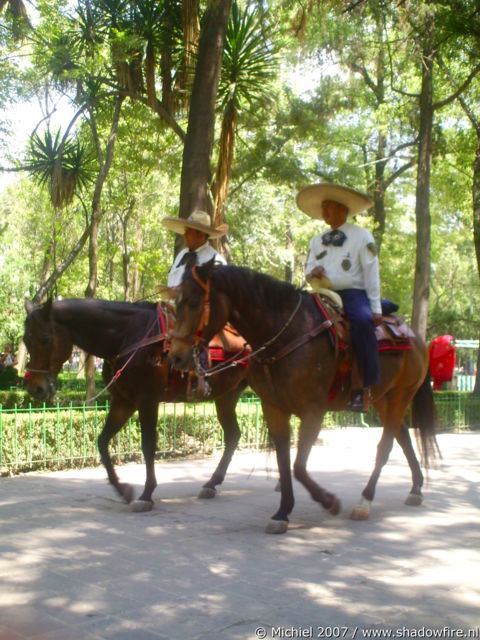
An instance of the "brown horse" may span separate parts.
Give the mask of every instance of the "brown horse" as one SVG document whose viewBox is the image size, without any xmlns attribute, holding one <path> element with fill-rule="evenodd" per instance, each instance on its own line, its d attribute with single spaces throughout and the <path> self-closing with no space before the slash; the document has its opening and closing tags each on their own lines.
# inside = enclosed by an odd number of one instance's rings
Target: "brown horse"
<svg viewBox="0 0 480 640">
<path fill-rule="evenodd" d="M 335 514 L 339 511 L 339 500 L 312 480 L 306 469 L 307 460 L 327 410 L 345 410 L 349 394 L 348 385 L 329 401 L 329 393 L 336 378 L 340 356 L 328 334 L 328 322 L 322 317 L 312 295 L 289 284 L 245 268 L 229 266 L 214 268 L 213 260 L 186 273 L 177 297 L 177 318 L 169 358 L 176 368 L 185 369 L 190 366 L 192 354 L 228 321 L 247 339 L 253 350 L 248 373 L 249 383 L 261 399 L 264 415 L 275 446 L 280 476 L 281 503 L 265 530 L 271 533 L 283 533 L 288 528 L 288 517 L 294 507 L 294 500 L 290 467 L 290 416 L 295 413 L 300 419 L 297 456 L 294 465 L 294 475 L 309 491 L 313 499 Z M 362 503 L 351 516 L 358 519 L 368 518 L 368 511 L 382 467 L 387 461 L 395 437 L 400 444 L 411 468 L 413 485 L 406 504 L 419 504 L 422 500 L 423 477 L 403 418 L 412 400 L 413 425 L 420 429 L 423 456 L 427 466 L 428 456 L 436 451 L 435 430 L 435 414 L 428 372 L 428 355 L 426 346 L 420 337 L 411 338 L 411 349 L 396 353 L 380 353 L 381 383 L 373 389 L 372 402 L 382 421 L 383 433 L 378 446 L 374 470 L 362 494 Z M 209 307 L 209 320 L 205 321 L 204 307 Z"/>
<path fill-rule="evenodd" d="M 173 375 L 164 351 L 164 339 L 166 318 L 161 306 L 148 303 L 138 304 L 87 299 L 72 299 L 53 302 L 49 301 L 36 307 L 27 301 L 24 341 L 31 356 L 24 385 L 35 398 L 47 400 L 56 389 L 57 376 L 63 364 L 71 356 L 73 344 L 105 360 L 103 372 L 105 383 L 114 380 L 110 387 L 111 401 L 105 425 L 98 439 L 98 448 L 110 482 L 127 503 L 133 501 L 133 487 L 119 481 L 108 451 L 109 442 L 137 409 L 141 427 L 142 450 L 146 466 L 146 480 L 143 492 L 133 506 L 135 511 L 145 511 L 153 508 L 152 494 L 157 484 L 154 465 L 158 408 L 159 401 L 183 402 L 187 399 L 187 376 Z M 224 431 L 225 446 L 223 455 L 211 478 L 204 486 L 199 497 L 214 497 L 217 485 L 222 483 L 240 436 L 235 409 L 240 394 L 246 385 L 246 366 L 237 366 L 209 378 L 210 393 L 207 399 L 215 401 L 218 419 Z"/>
</svg>

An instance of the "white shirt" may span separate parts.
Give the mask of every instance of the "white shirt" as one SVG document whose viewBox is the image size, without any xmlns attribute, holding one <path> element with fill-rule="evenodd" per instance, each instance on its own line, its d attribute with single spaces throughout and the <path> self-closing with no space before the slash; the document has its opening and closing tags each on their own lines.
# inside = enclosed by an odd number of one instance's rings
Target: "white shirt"
<svg viewBox="0 0 480 640">
<path fill-rule="evenodd" d="M 177 256 L 170 270 L 168 277 L 168 287 L 174 287 L 179 286 L 182 280 L 185 268 L 185 264 L 178 265 L 182 260 L 183 256 L 189 252 L 189 250 L 186 246 Z M 198 264 L 202 264 L 210 260 L 215 257 L 215 264 L 226 264 L 225 259 L 207 242 L 195 250 Z"/>
<path fill-rule="evenodd" d="M 378 258 L 374 240 L 372 235 L 368 230 L 346 221 L 339 229 L 346 235 L 346 239 L 341 247 L 330 244 L 326 247 L 322 242 L 322 237 L 327 231 L 317 235 L 311 240 L 309 253 L 305 267 L 305 272 L 308 276 L 315 266 L 322 266 L 325 270 L 326 275 L 330 280 L 332 289 L 338 291 L 351 288 L 365 290 L 373 313 L 381 314 L 379 271 Z"/>
</svg>

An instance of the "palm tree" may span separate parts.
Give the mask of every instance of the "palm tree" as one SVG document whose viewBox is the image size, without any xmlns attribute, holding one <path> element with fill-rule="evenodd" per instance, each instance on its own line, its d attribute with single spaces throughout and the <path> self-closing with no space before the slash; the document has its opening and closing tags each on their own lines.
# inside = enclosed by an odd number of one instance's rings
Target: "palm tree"
<svg viewBox="0 0 480 640">
<path fill-rule="evenodd" d="M 89 167 L 89 158 L 87 154 L 85 145 L 67 138 L 62 138 L 60 130 L 54 135 L 47 128 L 41 137 L 37 132 L 31 138 L 29 151 L 25 169 L 38 181 L 41 186 L 48 185 L 51 202 L 55 209 L 60 209 L 72 202 L 78 187 L 85 187 L 91 178 Z"/>
<path fill-rule="evenodd" d="M 26 29 L 30 28 L 31 24 L 28 16 L 24 2 L 21 0 L 0 0 L 0 13 L 7 7 L 6 11 L 9 13 L 12 19 L 12 29 L 13 35 L 16 40 L 20 40 L 23 36 Z"/>
<path fill-rule="evenodd" d="M 219 89 L 220 107 L 223 113 L 222 118 L 218 160 L 213 190 L 214 200 L 214 216 L 215 226 L 225 222 L 225 209 L 233 161 L 236 128 L 239 115 L 244 106 L 252 110 L 270 98 L 268 89 L 271 78 L 274 73 L 274 64 L 275 54 L 272 42 L 273 28 L 264 26 L 265 16 L 254 12 L 248 7 L 242 12 L 235 1 L 232 6 L 232 13 L 227 32 L 223 60 L 221 81 Z"/>
</svg>

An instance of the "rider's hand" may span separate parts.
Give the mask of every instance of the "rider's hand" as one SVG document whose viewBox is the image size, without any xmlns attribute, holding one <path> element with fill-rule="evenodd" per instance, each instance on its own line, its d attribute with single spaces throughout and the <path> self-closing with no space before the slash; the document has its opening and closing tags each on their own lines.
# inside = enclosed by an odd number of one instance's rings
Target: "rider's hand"
<svg viewBox="0 0 480 640">
<path fill-rule="evenodd" d="M 322 266 L 317 266 L 313 268 L 313 269 L 307 276 L 307 280 L 309 280 L 315 277 L 320 279 L 326 277 L 326 273 L 324 267 Z"/>
<path fill-rule="evenodd" d="M 380 325 L 382 322 L 383 317 L 382 314 L 373 314 L 373 317 L 375 325 L 376 326 Z"/>
</svg>

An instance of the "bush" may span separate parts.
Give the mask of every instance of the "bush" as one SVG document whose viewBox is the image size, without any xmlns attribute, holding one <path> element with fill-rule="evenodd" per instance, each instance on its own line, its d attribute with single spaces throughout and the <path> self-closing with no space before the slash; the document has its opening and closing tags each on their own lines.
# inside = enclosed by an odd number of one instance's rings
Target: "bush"
<svg viewBox="0 0 480 640">
<path fill-rule="evenodd" d="M 15 368 L 11 366 L 7 366 L 1 370 L 0 375 L 0 389 L 5 390 L 11 387 L 16 387 L 21 381 Z"/>
<path fill-rule="evenodd" d="M 97 405 L 93 407 L 65 407 L 58 405 L 53 408 L 36 409 L 32 407 L 1 411 L 0 450 L 0 470 L 13 469 L 17 471 L 44 468 L 53 469 L 98 464 L 97 438 L 103 428 L 108 410 L 108 405 Z M 161 404 L 157 428 L 157 457 L 164 458 L 210 453 L 223 445 L 223 431 L 217 421 L 214 403 L 197 404 Z M 136 413 L 110 443 L 110 453 L 114 461 L 141 459 L 141 430 Z M 253 448 L 266 444 L 266 433 L 258 402 L 239 404 L 238 418 L 242 432 L 241 445 Z"/>
</svg>

